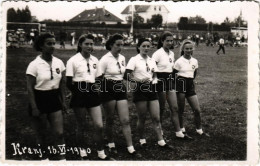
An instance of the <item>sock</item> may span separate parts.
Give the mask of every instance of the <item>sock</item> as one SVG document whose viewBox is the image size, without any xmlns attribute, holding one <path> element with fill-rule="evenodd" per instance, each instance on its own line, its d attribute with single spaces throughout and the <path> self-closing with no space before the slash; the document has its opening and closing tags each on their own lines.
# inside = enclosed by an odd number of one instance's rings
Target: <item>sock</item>
<svg viewBox="0 0 260 166">
<path fill-rule="evenodd" d="M 146 144 L 146 139 L 140 139 L 139 141 L 141 145 L 144 144 Z"/>
<path fill-rule="evenodd" d="M 135 150 L 133 146 L 128 146 L 130 147 L 127 147 L 129 153 L 133 153 Z"/>
<path fill-rule="evenodd" d="M 196 129 L 196 132 L 201 135 L 203 134 L 203 130 L 201 129 Z"/>
<path fill-rule="evenodd" d="M 176 137 L 179 137 L 184 138 L 184 135 L 181 130 L 177 132 L 174 133 L 176 133 Z"/>
<path fill-rule="evenodd" d="M 105 159 L 106 157 L 104 150 L 100 150 L 102 151 L 97 151 L 98 153 L 98 157 L 102 159 Z"/>
<path fill-rule="evenodd" d="M 164 135 L 163 132 L 163 130 L 161 130 L 162 137 Z"/>
<path fill-rule="evenodd" d="M 158 140 L 158 145 L 163 146 L 166 144 L 164 140 L 160 140 L 159 142 Z"/>
<path fill-rule="evenodd" d="M 181 129 L 182 132 L 186 132 L 185 128 L 184 127 L 182 128 Z"/>
<path fill-rule="evenodd" d="M 115 148 L 115 143 L 113 141 L 112 143 L 108 143 L 108 147 L 111 148 Z"/>
</svg>

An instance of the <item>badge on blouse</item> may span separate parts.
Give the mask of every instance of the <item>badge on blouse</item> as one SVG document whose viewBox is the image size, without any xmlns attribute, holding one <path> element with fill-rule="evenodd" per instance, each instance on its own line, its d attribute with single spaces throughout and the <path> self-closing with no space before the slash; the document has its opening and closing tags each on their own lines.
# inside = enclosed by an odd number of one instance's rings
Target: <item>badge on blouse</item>
<svg viewBox="0 0 260 166">
<path fill-rule="evenodd" d="M 122 66 L 124 66 L 124 61 L 121 62 Z"/>
<path fill-rule="evenodd" d="M 192 65 L 192 69 L 195 69 L 195 65 Z"/>
<path fill-rule="evenodd" d="M 60 74 L 60 69 L 58 68 L 56 68 L 56 73 L 59 74 Z"/>
<path fill-rule="evenodd" d="M 154 68 L 152 68 L 151 72 L 154 72 Z"/>
<path fill-rule="evenodd" d="M 96 64 L 93 64 L 93 68 L 96 69 Z"/>
<path fill-rule="evenodd" d="M 172 63 L 172 59 L 170 58 L 169 57 L 169 62 Z"/>
</svg>

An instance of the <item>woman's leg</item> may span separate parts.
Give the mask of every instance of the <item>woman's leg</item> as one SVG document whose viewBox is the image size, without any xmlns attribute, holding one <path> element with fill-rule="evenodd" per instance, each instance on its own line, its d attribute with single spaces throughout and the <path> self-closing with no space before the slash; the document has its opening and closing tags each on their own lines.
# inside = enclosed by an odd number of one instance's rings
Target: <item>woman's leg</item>
<svg viewBox="0 0 260 166">
<path fill-rule="evenodd" d="M 86 108 L 84 107 L 76 107 L 74 108 L 73 108 L 76 118 L 77 122 L 76 139 L 77 146 L 82 147 L 82 146 L 85 147 L 87 146 L 84 137 L 85 128 L 86 124 Z"/>
<path fill-rule="evenodd" d="M 50 123 L 51 128 L 54 134 L 54 138 L 55 138 L 54 144 L 58 150 L 58 148 L 57 146 L 65 146 L 65 143 L 63 131 L 64 131 L 63 128 L 63 117 L 61 109 L 60 111 L 55 112 L 48 114 L 48 119 Z M 65 155 L 66 151 L 65 150 L 64 152 L 57 155 L 61 155 L 57 158 L 61 159 L 65 159 Z"/>
<path fill-rule="evenodd" d="M 138 114 L 138 117 L 137 128 L 140 139 L 144 139 L 144 126 L 146 118 L 147 108 L 147 102 L 145 101 L 140 101 L 135 103 Z"/>
<path fill-rule="evenodd" d="M 178 111 L 179 118 L 180 128 L 183 128 L 183 114 L 185 107 L 185 94 L 183 93 L 177 93 L 177 97 L 178 107 L 179 113 Z"/>
<path fill-rule="evenodd" d="M 133 145 L 132 142 L 131 129 L 129 121 L 129 112 L 127 100 L 121 100 L 117 101 L 117 108 L 120 121 L 122 125 L 122 129 L 124 136 L 126 140 L 127 147 L 129 147 Z"/>
<path fill-rule="evenodd" d="M 92 118 L 94 125 L 95 132 L 95 136 L 94 139 L 97 145 L 98 152 L 99 151 L 104 150 L 104 146 L 103 129 L 102 112 L 100 106 L 96 106 L 96 107 L 89 108 L 90 114 Z"/>
<path fill-rule="evenodd" d="M 181 130 L 180 127 L 179 116 L 178 111 L 178 107 L 177 98 L 176 94 L 174 90 L 167 92 L 167 97 L 168 95 L 167 101 L 169 105 L 171 112 L 171 119 L 173 123 L 175 130 L 175 132 L 179 132 Z"/>
<path fill-rule="evenodd" d="M 158 92 L 158 96 L 160 111 L 160 121 L 162 125 L 162 120 L 163 114 L 165 110 L 166 98 L 166 92 Z"/>
<path fill-rule="evenodd" d="M 48 127 L 47 115 L 45 114 L 43 114 L 38 117 L 31 117 L 31 125 L 33 129 L 36 133 L 37 135 L 36 140 L 36 144 L 40 144 L 43 150 L 47 152 L 48 152 L 47 149 L 47 125 Z M 39 157 L 42 159 L 44 159 L 48 157 L 45 153 L 45 155 L 43 154 L 44 155 Z"/>
<path fill-rule="evenodd" d="M 114 144 L 113 136 L 113 129 L 114 117 L 114 113 L 116 106 L 116 101 L 114 100 L 106 102 L 103 104 L 105 111 L 106 124 L 105 129 L 106 133 L 109 145 L 111 144 Z M 113 145 L 113 147 L 111 147 L 109 148 L 114 148 L 114 147 L 115 146 Z"/>
<path fill-rule="evenodd" d="M 154 128 L 155 131 L 157 136 L 157 140 L 159 141 L 163 140 L 162 131 L 161 133 L 160 124 L 160 117 L 159 108 L 159 104 L 158 100 L 152 100 L 154 101 L 149 101 L 149 110 L 152 120 Z"/>
<path fill-rule="evenodd" d="M 194 114 L 196 129 L 202 129 L 201 120 L 200 112 L 201 112 L 198 99 L 197 96 L 198 95 L 194 95 L 187 98 L 187 99 L 194 113 Z"/>
</svg>

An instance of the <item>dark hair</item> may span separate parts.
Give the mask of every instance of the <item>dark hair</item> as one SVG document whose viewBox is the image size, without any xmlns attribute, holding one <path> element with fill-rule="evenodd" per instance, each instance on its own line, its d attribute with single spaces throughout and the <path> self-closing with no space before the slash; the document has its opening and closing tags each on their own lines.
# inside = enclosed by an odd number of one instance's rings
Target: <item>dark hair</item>
<svg viewBox="0 0 260 166">
<path fill-rule="evenodd" d="M 123 40 L 123 36 L 117 33 L 115 34 L 111 36 L 110 36 L 105 45 L 106 49 L 110 51 L 111 50 L 111 46 L 117 41 L 115 40 Z"/>
<path fill-rule="evenodd" d="M 143 42 L 147 42 L 146 41 L 151 43 L 149 39 L 145 38 L 140 38 L 138 41 L 136 48 L 137 52 L 140 53 L 140 49 L 139 48 Z"/>
<path fill-rule="evenodd" d="M 84 34 L 80 36 L 77 47 L 77 52 L 81 52 L 82 50 L 83 49 L 79 46 L 87 39 L 90 39 L 94 41 L 95 38 L 94 37 L 92 34 Z"/>
<path fill-rule="evenodd" d="M 54 38 L 56 37 L 52 34 L 50 33 L 42 33 L 44 34 L 40 34 L 35 40 L 33 47 L 34 47 L 36 51 L 40 51 L 41 53 L 42 49 L 41 47 L 45 44 L 44 43 L 47 38 Z"/>
<path fill-rule="evenodd" d="M 187 39 L 185 39 L 181 45 L 180 48 L 180 56 L 183 56 L 184 54 L 184 53 L 183 49 L 186 44 L 193 44 L 194 46 L 194 44 L 191 40 Z"/>
<path fill-rule="evenodd" d="M 166 31 L 163 33 L 162 34 L 159 39 L 158 41 L 157 48 L 158 49 L 160 49 L 163 45 L 163 41 L 169 36 L 173 36 L 173 34 L 171 32 L 167 31 Z"/>
</svg>

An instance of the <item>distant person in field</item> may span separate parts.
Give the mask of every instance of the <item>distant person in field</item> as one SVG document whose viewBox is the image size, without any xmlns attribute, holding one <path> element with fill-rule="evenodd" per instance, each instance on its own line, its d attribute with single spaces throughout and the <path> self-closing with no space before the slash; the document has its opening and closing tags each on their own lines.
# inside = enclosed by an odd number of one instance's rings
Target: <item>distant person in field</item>
<svg viewBox="0 0 260 166">
<path fill-rule="evenodd" d="M 111 159 L 105 154 L 104 148 L 103 129 L 102 113 L 100 105 L 101 104 L 98 92 L 95 88 L 96 84 L 95 83 L 96 76 L 98 64 L 98 59 L 91 54 L 93 50 L 94 42 L 94 36 L 90 34 L 85 34 L 80 37 L 78 43 L 77 49 L 77 53 L 73 56 L 67 61 L 66 70 L 66 76 L 67 80 L 66 84 L 68 88 L 72 93 L 72 95 L 70 103 L 70 107 L 72 107 L 76 117 L 77 123 L 77 143 L 80 148 L 80 155 L 83 159 L 87 159 L 87 150 L 86 152 L 87 145 L 87 141 L 84 137 L 86 117 L 87 111 L 90 115 L 94 124 L 94 128 L 95 134 L 93 138 L 95 140 L 97 147 L 98 158 L 101 160 L 107 160 Z"/>
<path fill-rule="evenodd" d="M 27 80 L 27 86 L 30 106 L 29 107 L 29 113 L 32 118 L 32 123 L 35 129 L 38 134 L 40 143 L 44 151 L 48 152 L 47 147 L 46 136 L 50 134 L 46 132 L 46 123 L 49 122 L 54 135 L 53 143 L 58 150 L 57 145 L 64 145 L 65 143 L 63 133 L 63 118 L 62 111 L 66 112 L 67 108 L 65 101 L 65 93 L 64 95 L 65 88 L 63 83 L 65 67 L 62 61 L 54 56 L 53 55 L 55 48 L 54 46 L 56 41 L 54 36 L 48 33 L 39 36 L 34 43 L 34 47 L 37 51 L 41 52 L 29 65 L 26 72 Z M 65 159 L 65 155 L 58 155 L 56 159 Z M 47 158 L 46 153 L 45 153 L 43 158 Z"/>
<path fill-rule="evenodd" d="M 222 50 L 224 55 L 225 53 L 225 42 L 222 36 L 221 36 L 218 43 L 219 45 L 219 47 L 216 53 L 219 55 L 219 51 Z"/>
<path fill-rule="evenodd" d="M 205 133 L 202 129 L 201 120 L 201 110 L 199 104 L 198 98 L 195 91 L 195 87 L 194 80 L 196 76 L 198 67 L 198 61 L 194 58 L 193 57 L 194 44 L 192 41 L 188 40 L 184 40 L 181 47 L 180 46 L 181 57 L 175 62 L 174 71 L 175 72 L 172 72 L 177 74 L 176 83 L 177 96 L 178 100 L 179 113 L 179 117 L 180 125 L 182 132 L 186 132 L 183 121 L 183 114 L 185 107 L 185 98 L 186 98 L 193 111 L 195 120 L 196 132 L 199 136 L 208 137 L 209 137 L 209 134 Z"/>
<path fill-rule="evenodd" d="M 165 107 L 166 101 L 168 102 L 170 111 L 171 111 L 171 115 L 170 118 L 173 124 L 175 130 L 175 134 L 177 138 L 184 139 L 192 139 L 188 135 L 184 135 L 180 129 L 178 113 L 178 108 L 177 99 L 174 81 L 175 83 L 174 76 L 172 74 L 174 67 L 174 60 L 175 62 L 174 53 L 170 50 L 173 46 L 173 34 L 170 32 L 164 32 L 159 39 L 157 47 L 157 51 L 153 53 L 152 58 L 155 60 L 158 70 L 157 74 L 158 80 L 157 88 L 156 89 L 158 92 L 160 108 L 160 117 L 161 125 L 163 124 L 163 114 L 165 111 Z M 162 125 L 161 127 L 162 133 L 163 133 Z"/>
<path fill-rule="evenodd" d="M 102 86 L 100 96 L 103 103 L 105 113 L 106 121 L 106 132 L 108 143 L 108 148 L 111 153 L 117 154 L 117 150 L 114 139 L 114 123 L 115 118 L 114 116 L 116 110 L 122 127 L 123 134 L 126 141 L 127 150 L 129 155 L 133 157 L 140 157 L 140 155 L 135 151 L 132 140 L 131 129 L 129 121 L 129 112 L 127 98 L 127 90 L 125 85 L 123 82 L 123 78 L 125 71 L 126 65 L 126 61 L 124 56 L 120 53 L 123 47 L 123 36 L 118 34 L 114 34 L 114 35 L 110 37 L 106 43 L 106 48 L 109 52 L 103 56 L 100 60 L 98 70 L 98 74 L 97 74 L 102 81 Z"/>
<path fill-rule="evenodd" d="M 146 130 L 145 129 L 145 124 L 147 112 L 149 112 L 152 120 L 153 126 L 158 142 L 158 146 L 163 149 L 168 149 L 172 151 L 173 147 L 167 144 L 164 139 L 161 131 L 160 118 L 160 112 L 159 107 L 158 96 L 155 90 L 156 76 L 156 72 L 158 72 L 158 68 L 157 68 L 155 60 L 149 57 L 150 50 L 152 46 L 151 42 L 147 39 L 142 38 L 138 40 L 137 46 L 137 50 L 138 54 L 130 59 L 127 65 L 126 70 L 124 77 L 125 79 L 134 83 L 135 87 L 133 91 L 133 102 L 135 103 L 138 117 L 137 128 L 139 135 L 140 140 L 139 140 L 141 148 L 145 148 L 147 145 L 146 139 L 144 134 Z"/>
</svg>

